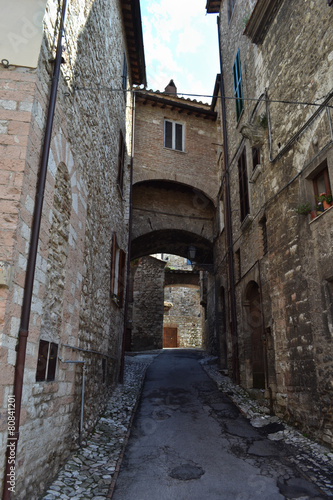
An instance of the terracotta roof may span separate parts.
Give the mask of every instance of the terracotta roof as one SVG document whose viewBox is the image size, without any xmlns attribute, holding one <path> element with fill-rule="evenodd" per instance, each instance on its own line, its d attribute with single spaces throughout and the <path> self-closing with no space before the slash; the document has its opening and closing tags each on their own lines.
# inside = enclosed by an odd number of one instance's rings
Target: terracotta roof
<svg viewBox="0 0 333 500">
<path fill-rule="evenodd" d="M 171 110 L 175 109 L 179 111 L 179 113 L 185 112 L 189 115 L 194 115 L 198 117 L 200 116 L 206 119 L 216 120 L 218 114 L 212 110 L 210 105 L 194 100 L 184 98 L 160 92 L 155 92 L 151 90 L 136 90 L 137 99 L 139 100 L 144 104 L 148 103 L 154 106 L 158 106 L 162 108 L 170 108 Z"/>
</svg>

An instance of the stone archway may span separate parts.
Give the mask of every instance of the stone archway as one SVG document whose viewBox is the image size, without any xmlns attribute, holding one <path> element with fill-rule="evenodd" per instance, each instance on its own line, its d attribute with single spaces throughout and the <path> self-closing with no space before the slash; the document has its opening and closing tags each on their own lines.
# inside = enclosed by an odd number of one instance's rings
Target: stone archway
<svg viewBox="0 0 333 500">
<path fill-rule="evenodd" d="M 247 286 L 245 293 L 245 302 L 247 317 L 247 323 L 249 335 L 250 335 L 249 350 L 246 357 L 249 357 L 251 361 L 250 363 L 252 375 L 252 387 L 256 389 L 265 389 L 265 363 L 264 359 L 265 354 L 263 336 L 263 327 L 262 306 L 259 286 L 255 281 L 251 281 Z"/>
</svg>

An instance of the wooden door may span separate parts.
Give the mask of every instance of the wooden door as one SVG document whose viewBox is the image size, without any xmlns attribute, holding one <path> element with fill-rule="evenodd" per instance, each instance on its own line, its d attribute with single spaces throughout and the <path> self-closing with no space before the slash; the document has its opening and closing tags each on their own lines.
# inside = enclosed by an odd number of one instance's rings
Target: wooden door
<svg viewBox="0 0 333 500">
<path fill-rule="evenodd" d="M 178 347 L 177 328 L 171 327 L 164 327 L 163 330 L 163 347 L 166 348 L 174 348 Z"/>
</svg>

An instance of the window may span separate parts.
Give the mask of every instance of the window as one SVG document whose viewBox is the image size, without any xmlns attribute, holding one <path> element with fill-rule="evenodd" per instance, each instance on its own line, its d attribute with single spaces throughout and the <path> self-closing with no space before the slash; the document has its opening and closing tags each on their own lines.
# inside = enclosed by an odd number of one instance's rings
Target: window
<svg viewBox="0 0 333 500">
<path fill-rule="evenodd" d="M 184 128 L 183 124 L 167 120 L 165 120 L 164 125 L 164 147 L 180 151 L 184 151 Z"/>
<path fill-rule="evenodd" d="M 236 105 L 236 109 L 237 121 L 238 121 L 242 113 L 244 107 L 243 102 L 242 79 L 241 74 L 240 51 L 238 50 L 233 67 L 233 75 L 234 89 L 234 93 Z"/>
<path fill-rule="evenodd" d="M 253 167 L 253 171 L 259 164 L 260 166 L 260 148 L 258 147 L 252 147 L 252 153 Z"/>
<path fill-rule="evenodd" d="M 244 148 L 242 153 L 238 161 L 239 183 L 240 207 L 241 223 L 249 213 L 249 200 L 248 183 L 247 172 L 246 153 L 246 149 Z"/>
<path fill-rule="evenodd" d="M 260 226 L 262 233 L 262 239 L 263 251 L 263 255 L 265 255 L 266 254 L 268 250 L 267 231 L 267 220 L 265 215 L 260 221 Z"/>
<path fill-rule="evenodd" d="M 36 374 L 36 381 L 53 381 L 55 378 L 57 360 L 58 344 L 47 342 L 49 341 L 40 340 L 39 347 L 37 367 Z"/>
<path fill-rule="evenodd" d="M 120 131 L 119 138 L 118 160 L 118 171 L 117 182 L 121 192 L 123 192 L 123 186 L 124 168 L 125 148 L 125 144 L 123 136 L 122 131 Z"/>
<path fill-rule="evenodd" d="M 228 0 L 228 22 L 230 22 L 235 5 L 236 4 L 236 0 Z"/>
<path fill-rule="evenodd" d="M 116 233 L 113 233 L 112 244 L 111 267 L 111 280 L 110 293 L 112 298 L 119 307 L 122 307 L 124 298 L 125 280 L 125 271 L 126 255 L 124 251 L 118 247 Z"/>
<path fill-rule="evenodd" d="M 125 52 L 123 55 L 123 61 L 122 78 L 122 87 L 125 92 L 127 89 L 127 75 L 128 71 L 127 66 L 127 62 Z"/>
<path fill-rule="evenodd" d="M 320 194 L 324 193 L 327 195 L 331 194 L 330 180 L 329 179 L 328 168 L 326 167 L 317 174 L 313 179 L 313 184 L 314 192 L 316 199 Z"/>
</svg>

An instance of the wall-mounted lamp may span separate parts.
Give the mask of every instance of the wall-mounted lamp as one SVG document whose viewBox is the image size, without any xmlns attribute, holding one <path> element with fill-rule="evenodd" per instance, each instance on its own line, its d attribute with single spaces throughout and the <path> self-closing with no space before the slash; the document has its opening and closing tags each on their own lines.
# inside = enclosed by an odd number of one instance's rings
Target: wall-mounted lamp
<svg viewBox="0 0 333 500">
<path fill-rule="evenodd" d="M 196 254 L 196 248 L 192 245 L 191 244 L 188 248 L 188 259 L 192 262 L 194 261 Z"/>
</svg>

